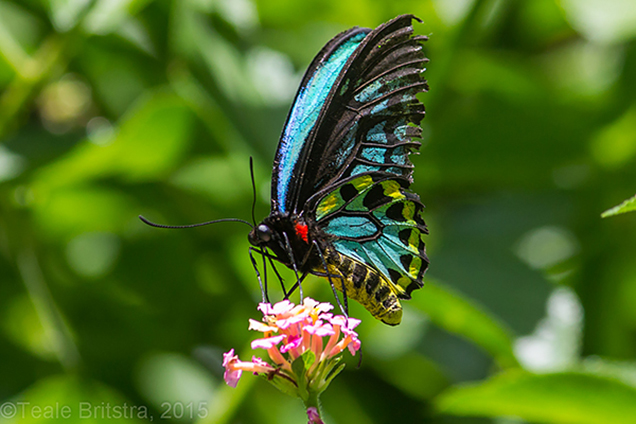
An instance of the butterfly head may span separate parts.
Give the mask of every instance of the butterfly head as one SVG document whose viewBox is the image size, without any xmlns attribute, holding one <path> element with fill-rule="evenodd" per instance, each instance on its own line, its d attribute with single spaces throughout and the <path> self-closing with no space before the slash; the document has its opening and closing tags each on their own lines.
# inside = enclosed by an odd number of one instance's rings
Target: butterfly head
<svg viewBox="0 0 636 424">
<path fill-rule="evenodd" d="M 313 240 L 310 226 L 299 217 L 274 213 L 267 217 L 261 222 L 253 227 L 248 236 L 249 243 L 258 248 L 263 248 L 270 249 L 278 261 L 286 265 L 291 266 L 294 261 L 300 269 L 305 265 L 309 266 L 314 264 L 306 263 L 308 254 L 312 246 L 311 240 Z"/>
<path fill-rule="evenodd" d="M 266 223 L 262 223 L 253 227 L 248 236 L 248 239 L 251 245 L 258 247 L 265 246 L 269 244 L 272 240 L 274 236 L 272 229 Z"/>
<path fill-rule="evenodd" d="M 248 235 L 248 241 L 253 246 L 265 250 L 270 249 L 277 260 L 286 265 L 291 265 L 291 260 L 285 244 L 285 237 L 283 234 L 284 231 L 281 227 L 281 222 L 275 217 L 270 216 L 260 223 L 254 226 Z"/>
</svg>

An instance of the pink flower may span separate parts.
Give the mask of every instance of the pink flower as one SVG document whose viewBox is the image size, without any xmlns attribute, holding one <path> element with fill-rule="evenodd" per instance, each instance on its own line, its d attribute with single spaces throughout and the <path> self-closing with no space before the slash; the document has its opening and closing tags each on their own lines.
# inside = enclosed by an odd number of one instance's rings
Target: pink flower
<svg viewBox="0 0 636 424">
<path fill-rule="evenodd" d="M 290 311 L 295 306 L 288 300 L 284 300 L 279 302 L 272 306 L 271 304 L 267 303 L 260 303 L 257 309 L 265 315 L 278 315 L 283 314 Z"/>
<path fill-rule="evenodd" d="M 318 302 L 310 298 L 305 298 L 302 305 L 295 305 L 288 300 L 284 300 L 273 305 L 261 303 L 258 308 L 264 315 L 263 322 L 251 320 L 248 328 L 264 333 L 264 338 L 254 340 L 251 345 L 253 349 L 259 348 L 266 349 L 271 358 L 278 365 L 291 370 L 290 363 L 310 349 L 318 360 L 323 360 L 334 357 L 347 347 L 353 356 L 360 349 L 360 342 L 354 329 L 360 324 L 360 320 L 330 313 L 333 308 L 331 304 Z M 325 347 L 323 337 L 330 337 Z M 288 354 L 287 358 L 282 354 Z M 276 346 L 281 345 L 280 349 Z"/>
<path fill-rule="evenodd" d="M 268 337 L 261 339 L 257 339 L 252 341 L 251 345 L 252 349 L 262 348 L 263 349 L 270 349 L 274 347 L 287 337 L 284 335 L 280 335 L 278 336 Z"/>
<path fill-rule="evenodd" d="M 270 369 L 272 368 L 268 363 L 264 361 L 260 358 L 253 356 L 252 358 L 252 362 L 254 365 L 255 369 L 257 368 L 266 369 Z M 255 376 L 259 372 L 254 371 Z"/>
<path fill-rule="evenodd" d="M 323 353 L 323 358 L 335 356 L 347 347 L 353 356 L 360 348 L 361 344 L 357 336 L 357 334 L 353 329 L 359 325 L 361 321 L 357 319 L 345 317 L 340 315 L 334 316 L 331 314 L 322 314 L 321 318 L 328 320 L 335 330 L 335 332 L 330 339 L 328 344 Z M 341 332 L 344 338 L 338 342 L 338 339 Z"/>
<path fill-rule="evenodd" d="M 287 318 L 277 319 L 276 322 L 277 327 L 283 330 L 287 329 L 294 325 L 302 323 L 308 318 L 307 313 L 303 311 L 299 311 L 298 315 L 293 315 Z"/>
<path fill-rule="evenodd" d="M 305 300 L 304 304 L 308 307 L 312 300 L 315 304 L 310 307 L 314 309 L 316 313 L 326 313 L 334 308 L 334 306 L 328 303 L 319 303 L 316 301 L 310 298 L 305 298 Z"/>
<path fill-rule="evenodd" d="M 234 349 L 232 349 L 228 352 L 223 354 L 223 365 L 226 369 L 224 375 L 224 379 L 228 385 L 232 387 L 236 387 L 239 380 L 242 374 L 242 370 L 235 368 L 235 365 L 240 362 L 238 356 L 234 354 Z"/>
<path fill-rule="evenodd" d="M 307 410 L 308 420 L 309 418 L 308 424 L 324 424 L 324 423 L 321 419 L 317 409 L 316 407 L 308 407 Z"/>
<path fill-rule="evenodd" d="M 280 349 L 281 353 L 285 353 L 300 346 L 303 340 L 302 336 L 296 335 L 292 335 L 287 338 L 287 343 Z"/>
<path fill-rule="evenodd" d="M 355 355 L 357 351 L 361 348 L 361 343 L 359 339 L 356 338 L 351 340 L 347 347 L 352 355 Z"/>
<path fill-rule="evenodd" d="M 249 329 L 262 333 L 263 337 L 253 340 L 251 344 L 252 349 L 265 349 L 273 366 L 257 357 L 253 357 L 251 362 L 240 362 L 232 349 L 224 355 L 225 379 L 230 386 L 235 387 L 243 371 L 250 371 L 256 374 L 266 374 L 269 381 L 283 391 L 300 397 L 305 403 L 310 424 L 323 424 L 318 411 L 314 406 L 320 393 L 325 390 L 331 381 L 342 369 L 340 362 L 341 354 L 347 348 L 353 356 L 360 348 L 360 342 L 354 329 L 360 324 L 359 320 L 331 313 L 333 306 L 327 303 L 321 303 L 306 297 L 301 305 L 294 305 L 287 299 L 272 305 L 262 302 L 257 309 L 263 313 L 263 321 L 249 320 Z M 302 362 L 295 360 L 303 356 Z"/>
<path fill-rule="evenodd" d="M 244 362 L 239 360 L 238 356 L 234 354 L 234 349 L 232 349 L 223 355 L 223 365 L 225 368 L 224 379 L 229 386 L 236 387 L 243 371 L 253 372 L 254 374 L 263 373 L 270 373 L 275 371 L 276 369 L 261 359 L 256 357 L 252 357 L 252 362 Z"/>
<path fill-rule="evenodd" d="M 319 320 L 315 324 L 311 325 L 306 325 L 303 330 L 308 333 L 320 337 L 330 336 L 334 334 L 333 326 L 328 323 L 326 324 Z"/>
<path fill-rule="evenodd" d="M 249 325 L 248 329 L 250 330 L 254 330 L 259 331 L 264 333 L 273 332 L 277 332 L 278 328 L 275 326 L 271 326 L 266 324 L 262 322 L 251 319 L 249 321 Z"/>
</svg>

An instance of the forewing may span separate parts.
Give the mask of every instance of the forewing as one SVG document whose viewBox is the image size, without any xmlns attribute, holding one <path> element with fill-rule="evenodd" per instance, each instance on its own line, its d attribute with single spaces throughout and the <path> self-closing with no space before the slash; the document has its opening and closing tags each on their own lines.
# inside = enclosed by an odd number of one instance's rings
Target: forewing
<svg viewBox="0 0 636 424">
<path fill-rule="evenodd" d="M 427 62 L 421 45 L 425 37 L 413 36 L 412 16 L 406 15 L 397 18 L 379 27 L 367 35 L 350 59 L 349 65 L 344 68 L 327 104 L 311 143 L 313 151 L 304 164 L 297 203 L 306 210 L 311 210 L 318 199 L 333 188 L 349 178 L 366 173 L 383 177 L 397 177 L 411 183 L 413 167 L 409 159 L 410 152 L 421 145 L 416 139 L 421 135 L 420 122 L 424 116 L 424 106 L 415 95 L 428 89 L 423 73 Z"/>
<path fill-rule="evenodd" d="M 361 28 L 353 28 L 338 35 L 328 42 L 314 59 L 305 74 L 299 88 L 290 111 L 280 140 L 275 158 L 272 179 L 272 210 L 286 213 L 294 210 L 303 178 L 302 174 L 303 166 L 312 151 L 312 141 L 322 113 L 328 104 L 330 91 L 335 84 L 349 60 L 365 37 L 372 30 Z"/>
<path fill-rule="evenodd" d="M 421 144 L 412 138 L 420 136 L 421 130 L 418 125 L 424 115 L 424 106 L 416 97 L 417 93 L 429 89 L 422 75 L 427 61 L 421 46 L 426 37 L 413 35 L 412 15 L 402 15 L 371 31 L 367 29 L 354 29 L 341 34 L 330 41 L 316 58 L 306 73 L 287 121 L 276 157 L 272 185 L 272 207 L 283 212 L 296 213 L 313 210 L 318 199 L 349 177 L 366 173 L 395 176 L 411 182 L 412 166 L 408 158 L 409 153 Z"/>
</svg>

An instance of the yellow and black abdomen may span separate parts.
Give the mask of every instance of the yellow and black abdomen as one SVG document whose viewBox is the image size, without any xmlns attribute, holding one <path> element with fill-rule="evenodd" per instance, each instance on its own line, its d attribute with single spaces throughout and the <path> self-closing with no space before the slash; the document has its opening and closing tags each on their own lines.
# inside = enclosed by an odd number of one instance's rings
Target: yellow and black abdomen
<svg viewBox="0 0 636 424">
<path fill-rule="evenodd" d="M 338 290 L 343 291 L 342 286 L 344 282 L 347 297 L 355 300 L 361 304 L 376 318 L 389 325 L 396 325 L 401 322 L 402 308 L 393 284 L 378 272 L 372 268 L 357 260 L 337 252 L 332 246 L 324 251 L 326 261 L 333 284 Z M 324 268 L 319 267 L 314 270 L 319 274 L 324 275 Z"/>
</svg>

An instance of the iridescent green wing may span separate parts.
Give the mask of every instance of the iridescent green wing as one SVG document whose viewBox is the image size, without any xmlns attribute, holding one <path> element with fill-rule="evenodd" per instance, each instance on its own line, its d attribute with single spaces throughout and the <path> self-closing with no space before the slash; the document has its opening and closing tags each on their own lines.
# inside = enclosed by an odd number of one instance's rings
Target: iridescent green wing
<svg viewBox="0 0 636 424">
<path fill-rule="evenodd" d="M 375 175 L 363 175 L 352 178 L 321 199 L 316 210 L 316 219 L 320 227 L 331 237 L 334 248 L 339 252 L 355 259 L 379 271 L 387 280 L 393 284 L 392 289 L 399 298 L 409 299 L 412 291 L 423 286 L 422 277 L 429 264 L 422 235 L 429 233 L 421 216 L 422 206 L 418 196 L 409 191 L 406 184 L 394 178 Z"/>
</svg>

